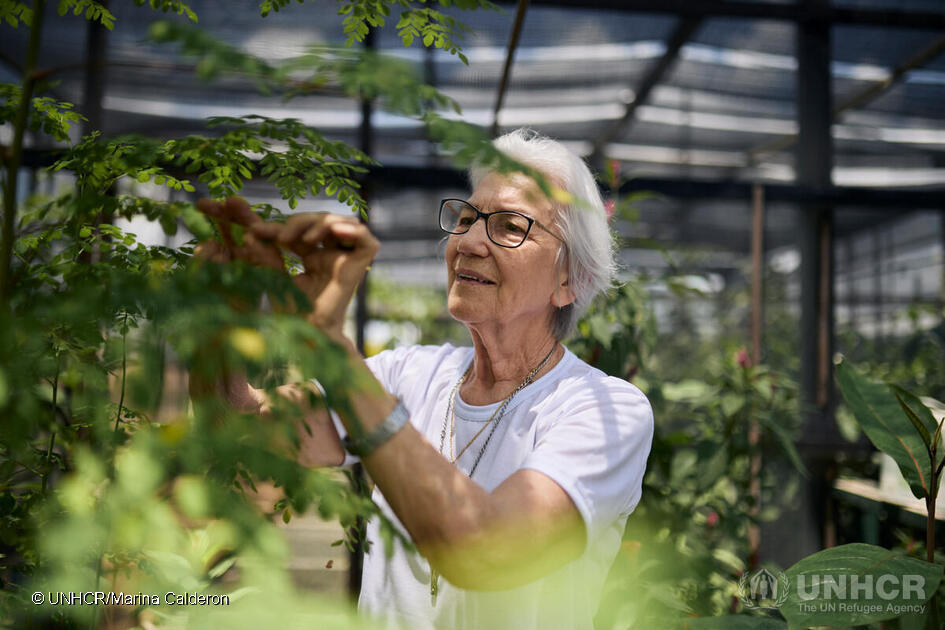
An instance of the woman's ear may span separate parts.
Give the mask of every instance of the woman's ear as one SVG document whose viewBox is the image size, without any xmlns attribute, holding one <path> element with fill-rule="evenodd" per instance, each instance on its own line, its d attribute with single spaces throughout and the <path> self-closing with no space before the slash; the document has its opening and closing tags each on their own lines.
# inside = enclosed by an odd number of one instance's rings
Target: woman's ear
<svg viewBox="0 0 945 630">
<path fill-rule="evenodd" d="M 557 308 L 561 308 L 573 303 L 576 299 L 574 294 L 569 285 L 567 270 L 563 269 L 559 275 L 559 283 L 555 291 L 552 295 L 552 304 Z"/>
</svg>

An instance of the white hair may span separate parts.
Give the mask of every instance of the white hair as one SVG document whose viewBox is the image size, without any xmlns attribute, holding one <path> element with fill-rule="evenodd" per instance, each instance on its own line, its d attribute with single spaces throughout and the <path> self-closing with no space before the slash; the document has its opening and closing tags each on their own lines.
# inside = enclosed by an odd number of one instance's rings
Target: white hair
<svg viewBox="0 0 945 630">
<path fill-rule="evenodd" d="M 614 239 L 609 229 L 605 208 L 596 182 L 584 160 L 560 143 L 529 129 L 521 128 L 496 138 L 493 142 L 494 146 L 515 160 L 542 173 L 551 184 L 568 192 L 574 201 L 571 205 L 553 202 L 557 211 L 555 222 L 567 246 L 567 255 L 569 287 L 574 296 L 574 302 L 555 311 L 551 322 L 552 332 L 557 340 L 563 339 L 573 330 L 578 319 L 587 309 L 594 297 L 612 287 L 617 270 Z M 469 179 L 473 188 L 493 170 L 487 167 L 473 165 L 469 171 Z M 559 252 L 559 265 L 564 256 Z"/>
</svg>

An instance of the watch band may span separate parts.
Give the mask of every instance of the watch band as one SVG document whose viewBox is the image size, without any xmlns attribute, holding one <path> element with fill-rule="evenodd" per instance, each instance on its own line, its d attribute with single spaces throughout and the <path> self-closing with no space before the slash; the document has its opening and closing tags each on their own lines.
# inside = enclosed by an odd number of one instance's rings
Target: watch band
<svg viewBox="0 0 945 630">
<path fill-rule="evenodd" d="M 350 434 L 341 440 L 345 450 L 354 455 L 363 458 L 371 453 L 395 435 L 408 421 L 409 415 L 399 398 L 394 409 L 370 434 L 357 438 L 352 438 Z"/>
</svg>

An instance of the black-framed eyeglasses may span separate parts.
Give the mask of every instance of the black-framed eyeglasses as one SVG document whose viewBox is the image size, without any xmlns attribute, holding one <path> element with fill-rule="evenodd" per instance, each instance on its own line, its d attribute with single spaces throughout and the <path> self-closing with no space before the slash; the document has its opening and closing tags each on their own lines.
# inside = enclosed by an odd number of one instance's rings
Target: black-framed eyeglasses
<svg viewBox="0 0 945 630">
<path fill-rule="evenodd" d="M 537 220 L 515 211 L 482 212 L 470 203 L 460 199 L 447 198 L 441 201 L 439 212 L 439 224 L 442 230 L 451 234 L 463 234 L 469 231 L 474 223 L 480 218 L 485 219 L 487 237 L 498 246 L 509 248 L 519 247 L 526 240 L 533 223 L 563 243 L 563 239 Z"/>
</svg>

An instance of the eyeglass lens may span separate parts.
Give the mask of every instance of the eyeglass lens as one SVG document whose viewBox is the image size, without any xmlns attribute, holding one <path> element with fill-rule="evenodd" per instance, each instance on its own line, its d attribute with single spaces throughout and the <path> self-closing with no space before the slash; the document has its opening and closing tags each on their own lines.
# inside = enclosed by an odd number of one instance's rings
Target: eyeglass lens
<svg viewBox="0 0 945 630">
<path fill-rule="evenodd" d="M 514 212 L 500 212 L 489 214 L 486 227 L 488 235 L 495 243 L 504 246 L 517 246 L 522 243 L 529 230 L 529 222 L 527 218 Z M 452 233 L 459 234 L 467 232 L 477 219 L 477 210 L 469 204 L 456 200 L 448 200 L 443 203 L 440 219 L 442 229 Z"/>
</svg>

